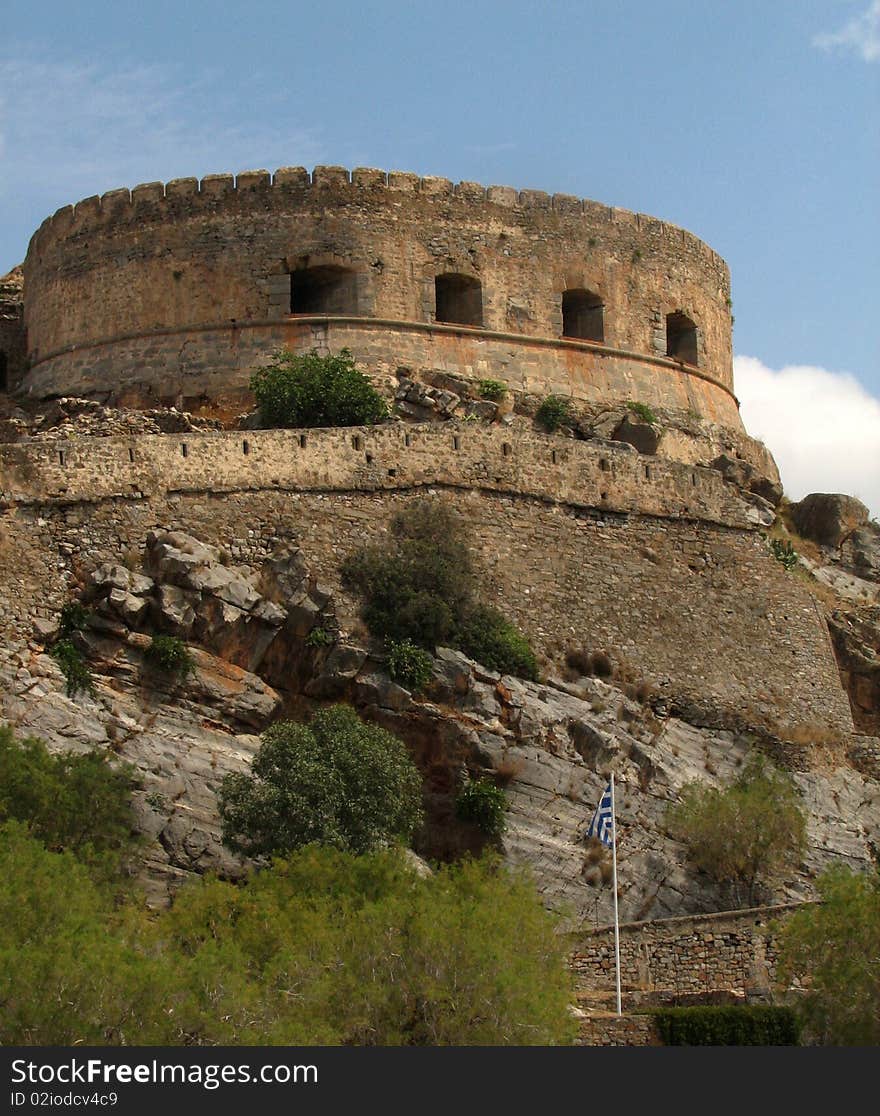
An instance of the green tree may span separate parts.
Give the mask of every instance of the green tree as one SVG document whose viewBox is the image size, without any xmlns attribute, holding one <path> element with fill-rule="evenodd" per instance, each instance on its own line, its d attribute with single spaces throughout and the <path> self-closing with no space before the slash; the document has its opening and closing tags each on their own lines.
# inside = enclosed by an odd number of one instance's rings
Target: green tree
<svg viewBox="0 0 880 1116">
<path fill-rule="evenodd" d="M 671 835 L 686 844 L 692 862 L 728 891 L 735 902 L 748 905 L 758 901 L 760 887 L 780 873 L 799 864 L 805 845 L 805 821 L 797 789 L 789 777 L 756 752 L 750 757 L 738 778 L 727 788 L 721 789 L 694 782 L 682 787 L 680 801 L 667 811 L 667 822 Z"/>
<path fill-rule="evenodd" d="M 119 860 L 132 847 L 134 828 L 131 799 L 137 780 L 132 769 L 125 764 L 111 764 L 105 754 L 96 749 L 82 754 L 66 752 L 51 755 L 42 740 L 29 737 L 17 742 L 9 727 L 0 727 L 0 823 L 14 819 L 28 826 L 33 835 L 53 851 L 65 850 L 93 863 L 97 859 Z"/>
<path fill-rule="evenodd" d="M 409 840 L 422 821 L 421 778 L 402 741 L 379 726 L 365 724 L 350 707 L 339 705 L 318 712 L 310 723 L 278 722 L 265 731 L 250 774 L 229 774 L 222 783 L 219 801 L 225 841 L 233 848 L 255 856 L 283 854 L 316 841 L 360 854 L 392 839 Z"/>
<path fill-rule="evenodd" d="M 880 1046 L 880 873 L 876 869 L 867 874 L 854 873 L 841 865 L 825 871 L 818 881 L 819 903 L 801 908 L 781 926 L 779 977 L 786 986 L 796 977 L 806 989 L 806 995 L 799 1003 L 799 1011 L 813 1040 L 828 1045 Z"/>
<path fill-rule="evenodd" d="M 322 356 L 315 350 L 298 355 L 286 350 L 278 350 L 270 362 L 255 371 L 250 380 L 250 386 L 257 400 L 262 424 L 267 427 L 340 427 L 375 424 L 388 416 L 388 407 L 366 375 L 357 368 L 349 350 L 343 348 L 338 354 Z"/>
<path fill-rule="evenodd" d="M 343 581 L 362 595 L 364 602 L 362 615 L 372 634 L 386 641 L 409 642 L 433 652 L 437 646 L 457 647 L 495 670 L 534 679 L 538 676 L 537 662 L 526 638 L 498 612 L 479 603 L 471 555 L 458 517 L 440 501 L 427 499 L 415 501 L 392 519 L 388 541 L 361 549 L 349 557 L 342 566 Z"/>
</svg>

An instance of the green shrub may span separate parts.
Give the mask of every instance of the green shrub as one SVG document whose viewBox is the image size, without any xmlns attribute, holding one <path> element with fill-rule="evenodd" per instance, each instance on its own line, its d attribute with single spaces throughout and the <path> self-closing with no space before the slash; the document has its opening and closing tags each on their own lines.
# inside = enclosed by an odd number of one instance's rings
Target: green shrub
<svg viewBox="0 0 880 1116">
<path fill-rule="evenodd" d="M 795 1012 L 790 1007 L 762 1005 L 732 1005 L 728 1006 L 698 1006 L 654 1009 L 651 1013 L 657 1025 L 663 1044 L 667 1046 L 794 1046 L 799 1044 L 800 1026 Z"/>
<path fill-rule="evenodd" d="M 798 555 L 790 540 L 783 540 L 776 538 L 770 540 L 770 549 L 774 557 L 783 565 L 785 569 L 790 571 L 798 565 Z"/>
<path fill-rule="evenodd" d="M 365 724 L 350 707 L 339 705 L 319 711 L 310 723 L 278 722 L 263 732 L 261 746 L 254 759 L 251 774 L 231 774 L 224 777 L 219 797 L 224 839 L 231 848 L 256 856 L 281 855 L 316 841 L 360 854 L 393 839 L 408 841 L 422 821 L 421 778 L 402 741 L 379 726 Z"/>
<path fill-rule="evenodd" d="M 2 1045 L 402 1045 L 549 1045 L 572 1042 L 574 1029 L 564 939 L 555 932 L 555 919 L 542 906 L 533 883 L 491 858 L 443 868 L 422 880 L 394 849 L 359 857 L 313 846 L 254 874 L 242 885 L 202 877 L 178 889 L 172 908 L 151 915 L 140 906 L 117 909 L 70 855 L 51 854 L 13 823 L 0 828 L 0 1037 Z"/>
<path fill-rule="evenodd" d="M 563 427 L 571 424 L 575 418 L 571 401 L 566 398 L 551 394 L 544 399 L 539 406 L 536 413 L 536 418 L 547 432 L 554 432 Z"/>
<path fill-rule="evenodd" d="M 494 610 L 482 606 L 476 598 L 476 581 L 458 517 L 439 501 L 417 500 L 392 520 L 389 542 L 362 549 L 349 557 L 342 566 L 343 583 L 359 592 L 364 599 L 362 616 L 372 634 L 387 641 L 400 642 L 408 641 L 431 652 L 439 646 L 457 647 L 494 669 L 528 678 L 537 678 L 537 663 L 526 638 Z"/>
<path fill-rule="evenodd" d="M 431 677 L 433 665 L 432 657 L 409 640 L 404 640 L 399 642 L 391 641 L 388 646 L 388 670 L 391 678 L 416 694 L 423 689 Z"/>
<path fill-rule="evenodd" d="M 184 641 L 178 637 L 172 636 L 160 635 L 153 638 L 150 645 L 144 653 L 148 661 L 161 672 L 181 679 L 185 678 L 195 670 L 195 665 L 192 657 Z"/>
<path fill-rule="evenodd" d="M 124 1045 L 181 1042 L 169 986 L 181 978 L 173 965 L 134 945 L 127 911 L 117 910 L 112 893 L 98 884 L 84 864 L 68 852 L 49 852 L 20 822 L 8 821 L 0 826 L 0 1001 L 0 1045 Z M 131 920 L 146 923 L 143 911 L 131 911 Z"/>
<path fill-rule="evenodd" d="M 787 985 L 795 976 L 807 987 L 807 994 L 797 1005 L 812 1040 L 829 1045 L 858 1046 L 879 1046 L 880 1042 L 880 874 L 876 868 L 867 873 L 856 873 L 840 864 L 825 871 L 816 883 L 821 903 L 803 907 L 786 920 L 779 930 L 779 977 Z"/>
<path fill-rule="evenodd" d="M 78 601 L 72 601 L 65 604 L 61 609 L 58 635 L 60 639 L 69 639 L 74 633 L 85 629 L 91 614 L 89 610 Z"/>
<path fill-rule="evenodd" d="M 507 389 L 503 382 L 493 379 L 483 379 L 479 381 L 478 387 L 481 398 L 496 402 L 502 399 L 506 393 Z"/>
<path fill-rule="evenodd" d="M 349 350 L 343 348 L 338 354 L 322 356 L 315 350 L 299 356 L 285 349 L 275 353 L 272 361 L 257 370 L 250 379 L 250 386 L 256 397 L 263 425 L 269 427 L 333 427 L 367 425 L 379 422 L 388 416 L 388 407 L 366 375 L 357 368 Z"/>
<path fill-rule="evenodd" d="M 630 401 L 626 404 L 630 411 L 647 423 L 656 424 L 658 420 L 655 414 L 649 406 L 643 403 Z"/>
<path fill-rule="evenodd" d="M 467 614 L 459 625 L 457 644 L 468 656 L 495 670 L 536 681 L 539 674 L 537 660 L 527 639 L 495 609 L 476 605 Z"/>
<path fill-rule="evenodd" d="M 692 862 L 728 891 L 737 903 L 754 904 L 758 899 L 759 886 L 784 870 L 798 866 L 805 847 L 805 821 L 797 788 L 789 777 L 757 753 L 752 755 L 735 781 L 723 790 L 697 782 L 686 784 L 680 792 L 680 801 L 667 810 L 667 822 L 672 836 L 686 844 Z"/>
<path fill-rule="evenodd" d="M 342 574 L 345 584 L 359 591 L 365 599 L 363 617 L 373 635 L 386 640 L 401 641 L 408 640 L 426 649 L 452 644 L 456 618 L 464 612 L 473 593 L 473 577 L 469 552 L 462 539 L 458 519 L 447 506 L 435 501 L 419 500 L 394 516 L 387 543 L 361 549 L 343 563 Z"/>
<path fill-rule="evenodd" d="M 50 754 L 43 741 L 30 737 L 17 742 L 10 728 L 0 729 L 0 823 L 15 820 L 28 826 L 31 833 L 53 851 L 66 850 L 91 862 L 97 854 L 123 855 L 132 845 L 133 823 L 131 796 L 137 782 L 132 769 L 124 765 L 111 766 L 104 754 L 95 750 L 83 754 L 69 753 Z"/>
<path fill-rule="evenodd" d="M 311 648 L 320 648 L 330 646 L 336 642 L 334 634 L 322 627 L 318 626 L 311 629 L 305 640 L 305 644 Z"/>
<path fill-rule="evenodd" d="M 82 654 L 76 645 L 68 638 L 61 638 L 51 648 L 50 654 L 55 659 L 66 679 L 66 691 L 68 696 L 72 698 L 82 691 L 94 697 L 95 691 L 95 685 L 89 668 Z"/>
<path fill-rule="evenodd" d="M 459 819 L 475 824 L 489 837 L 498 838 L 503 834 L 506 824 L 505 816 L 508 805 L 504 791 L 490 780 L 483 779 L 476 781 L 468 782 L 455 799 L 455 813 Z"/>
</svg>

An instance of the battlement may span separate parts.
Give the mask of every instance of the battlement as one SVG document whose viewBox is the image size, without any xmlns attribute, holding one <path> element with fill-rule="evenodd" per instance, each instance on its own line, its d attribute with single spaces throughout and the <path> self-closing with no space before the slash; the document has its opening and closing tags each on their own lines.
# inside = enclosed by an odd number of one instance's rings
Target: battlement
<svg viewBox="0 0 880 1116">
<path fill-rule="evenodd" d="M 636 514 L 707 522 L 751 530 L 761 524 L 761 515 L 713 470 L 647 459 L 619 444 L 580 442 L 535 434 L 515 438 L 504 428 L 397 424 L 361 428 L 216 432 L 44 441 L 0 446 L 0 504 L 70 504 L 145 498 L 181 493 L 221 493 L 254 491 L 327 492 L 374 492 L 418 489 L 437 486 L 520 496 L 611 514 Z"/>
<path fill-rule="evenodd" d="M 280 167 L 273 173 L 263 169 L 175 179 L 165 183 L 157 181 L 113 190 L 62 207 L 45 219 L 31 239 L 29 253 L 43 251 L 53 237 L 61 238 L 120 219 L 125 221 L 147 206 L 170 202 L 169 208 L 179 208 L 181 202 L 214 206 L 230 195 L 237 194 L 240 198 L 271 190 L 287 193 L 318 192 L 348 192 L 354 199 L 364 191 L 387 190 L 393 194 L 440 201 L 452 199 L 477 208 L 491 206 L 541 214 L 554 213 L 585 218 L 586 223 L 600 231 L 605 226 L 627 226 L 635 230 L 647 241 L 661 243 L 672 249 L 686 247 L 701 254 L 730 281 L 726 262 L 700 239 L 685 229 L 647 215 L 572 195 L 463 181 L 456 183 L 448 178 L 360 167 L 350 171 L 342 166 L 318 166 L 310 173 L 306 167 Z"/>
</svg>

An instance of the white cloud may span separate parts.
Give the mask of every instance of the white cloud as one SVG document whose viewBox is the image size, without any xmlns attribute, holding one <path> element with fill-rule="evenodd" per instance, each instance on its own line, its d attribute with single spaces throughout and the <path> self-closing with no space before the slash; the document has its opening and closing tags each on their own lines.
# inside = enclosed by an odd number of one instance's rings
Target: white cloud
<svg viewBox="0 0 880 1116">
<path fill-rule="evenodd" d="M 837 32 L 819 34 L 813 38 L 813 45 L 830 50 L 838 47 L 853 50 L 866 62 L 880 61 L 880 0 L 874 0 L 865 11 L 846 22 Z"/>
<path fill-rule="evenodd" d="M 24 189 L 64 204 L 90 194 L 149 180 L 293 164 L 320 162 L 322 146 L 314 129 L 299 126 L 282 103 L 267 111 L 271 95 L 253 78 L 248 100 L 230 91 L 222 72 L 207 72 L 185 78 L 169 67 L 54 60 L 46 62 L 19 54 L 0 56 L 0 194 L 15 199 Z"/>
<path fill-rule="evenodd" d="M 812 366 L 792 365 L 774 371 L 752 356 L 736 356 L 734 363 L 735 383 L 744 424 L 751 435 L 764 441 L 776 459 L 788 497 L 797 501 L 809 492 L 842 492 L 858 497 L 869 507 L 873 516 L 880 516 L 880 399 L 875 398 L 850 374 Z"/>
</svg>

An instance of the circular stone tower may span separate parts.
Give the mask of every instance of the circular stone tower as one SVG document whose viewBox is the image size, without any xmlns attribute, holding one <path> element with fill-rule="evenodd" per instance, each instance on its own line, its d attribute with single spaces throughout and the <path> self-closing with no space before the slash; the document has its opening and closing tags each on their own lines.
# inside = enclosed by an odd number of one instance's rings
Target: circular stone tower
<svg viewBox="0 0 880 1116">
<path fill-rule="evenodd" d="M 25 263 L 25 308 L 29 369 L 21 387 L 37 398 L 76 393 L 123 405 L 237 406 L 249 400 L 249 374 L 276 348 L 338 350 L 346 346 L 377 378 L 398 370 L 443 372 L 465 380 L 498 379 L 517 392 L 538 396 L 554 393 L 597 407 L 631 401 L 694 415 L 731 430 L 743 431 L 733 389 L 729 271 L 723 260 L 692 234 L 657 219 L 569 196 L 367 169 L 316 167 L 207 176 L 117 190 L 58 210 L 33 236 Z"/>
</svg>

